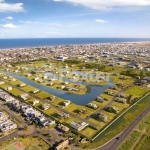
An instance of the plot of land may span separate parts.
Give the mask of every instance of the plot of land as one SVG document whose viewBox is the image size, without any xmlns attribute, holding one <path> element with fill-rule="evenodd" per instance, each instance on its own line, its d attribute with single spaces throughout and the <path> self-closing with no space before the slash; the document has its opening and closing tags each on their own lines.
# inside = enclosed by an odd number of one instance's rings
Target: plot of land
<svg viewBox="0 0 150 150">
<path fill-rule="evenodd" d="M 12 144 L 3 149 L 4 150 L 24 150 L 24 147 L 21 142 L 16 142 Z"/>
</svg>

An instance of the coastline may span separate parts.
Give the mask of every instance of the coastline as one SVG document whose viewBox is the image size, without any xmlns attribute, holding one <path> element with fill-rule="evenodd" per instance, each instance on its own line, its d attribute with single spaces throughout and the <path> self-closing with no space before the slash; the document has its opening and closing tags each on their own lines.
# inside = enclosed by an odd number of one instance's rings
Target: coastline
<svg viewBox="0 0 150 150">
<path fill-rule="evenodd" d="M 77 46 L 84 45 L 82 46 L 89 45 L 102 45 L 106 44 L 104 45 L 115 44 L 127 44 L 132 43 L 132 44 L 136 43 L 134 44 L 139 43 L 150 43 L 150 39 L 148 37 L 147 40 L 144 38 L 143 37 L 143 42 L 141 37 L 141 41 L 140 38 L 71 38 L 73 40 L 80 39 L 84 40 L 89 39 L 87 40 L 92 39 L 92 40 L 94 39 L 99 40 L 110 39 L 112 40 L 116 39 L 116 41 L 108 42 L 110 41 L 106 42 L 97 42 L 85 43 L 87 42 L 86 40 L 84 44 L 84 42 L 82 43 L 78 43 L 77 41 L 77 44 L 72 43 L 66 44 L 52 44 L 54 45 L 49 44 L 43 45 L 41 43 L 41 47 L 40 45 L 36 46 L 29 46 L 11 47 L 1 48 L 0 46 L 0 50 L 14 50 L 19 49 L 17 50 L 27 49 L 34 48 L 32 49 L 39 48 L 50 48 L 60 46 Z M 1 41 L 2 40 L 6 40 L 4 41 L 11 40 L 30 40 L 30 38 L 28 39 L 0 39 L 0 43 Z M 54 40 L 54 38 L 42 38 L 44 39 L 37 38 L 33 39 L 35 38 L 31 39 L 32 40 L 45 40 L 43 39 L 48 40 L 46 39 L 52 40 L 50 39 Z M 117 41 L 118 39 L 125 40 L 130 40 L 128 41 Z M 60 40 L 69 39 L 69 38 L 60 38 Z M 129 41 L 131 40 L 138 40 L 136 41 Z M 8 45 L 8 43 L 5 44 Z M 56 39 L 58 40 L 57 37 Z M 138 41 L 139 39 L 140 41 Z M 27 45 L 26 43 L 25 45 Z"/>
</svg>

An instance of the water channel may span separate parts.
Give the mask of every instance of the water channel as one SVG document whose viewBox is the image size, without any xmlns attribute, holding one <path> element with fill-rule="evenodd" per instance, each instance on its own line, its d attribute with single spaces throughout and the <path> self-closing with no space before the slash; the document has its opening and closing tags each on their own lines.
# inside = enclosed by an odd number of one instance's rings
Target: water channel
<svg viewBox="0 0 150 150">
<path fill-rule="evenodd" d="M 44 91 L 61 98 L 66 100 L 70 100 L 74 103 L 80 105 L 85 105 L 90 102 L 94 100 L 102 93 L 107 89 L 115 84 L 111 82 L 113 81 L 111 80 L 113 79 L 109 78 L 109 82 L 108 82 L 104 85 L 95 85 L 85 82 L 71 80 L 66 78 L 62 78 L 63 81 L 67 81 L 72 82 L 77 84 L 81 84 L 86 85 L 87 89 L 88 89 L 86 94 L 82 95 L 81 95 L 70 93 L 63 91 L 47 87 L 40 84 L 34 82 L 30 80 L 23 76 L 14 74 L 13 73 L 5 72 L 6 74 L 10 75 L 19 80 L 27 84 L 36 88 Z M 46 75 L 51 76 L 53 75 L 50 73 L 46 73 Z M 57 76 L 56 77 L 57 79 Z"/>
</svg>

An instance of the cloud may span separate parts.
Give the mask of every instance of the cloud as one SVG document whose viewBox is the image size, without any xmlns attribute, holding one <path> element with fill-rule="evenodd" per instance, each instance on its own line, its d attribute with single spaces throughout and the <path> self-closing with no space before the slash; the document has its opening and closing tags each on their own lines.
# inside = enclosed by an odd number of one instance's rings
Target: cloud
<svg viewBox="0 0 150 150">
<path fill-rule="evenodd" d="M 95 22 L 100 23 L 106 23 L 106 21 L 101 19 L 96 19 Z"/>
<path fill-rule="evenodd" d="M 10 20 L 13 20 L 13 17 L 9 16 L 4 19 Z"/>
<path fill-rule="evenodd" d="M 78 5 L 83 5 L 90 8 L 98 10 L 103 10 L 110 9 L 114 7 L 129 6 L 150 6 L 150 0 L 108 0 L 110 1 L 106 0 L 105 1 L 103 0 L 54 0 L 52 1 L 59 2 L 68 2 Z"/>
<path fill-rule="evenodd" d="M 0 0 L 0 13 L 3 12 L 21 12 L 25 11 L 23 7 L 23 3 L 17 3 L 13 4 L 7 3 L 3 0 Z"/>
<path fill-rule="evenodd" d="M 14 25 L 11 23 L 9 24 L 1 25 L 2 27 L 10 29 L 15 29 L 19 27 L 15 25 Z"/>
<path fill-rule="evenodd" d="M 38 24 L 42 22 L 29 21 L 23 21 L 22 20 L 18 21 L 21 23 L 34 24 Z"/>
</svg>

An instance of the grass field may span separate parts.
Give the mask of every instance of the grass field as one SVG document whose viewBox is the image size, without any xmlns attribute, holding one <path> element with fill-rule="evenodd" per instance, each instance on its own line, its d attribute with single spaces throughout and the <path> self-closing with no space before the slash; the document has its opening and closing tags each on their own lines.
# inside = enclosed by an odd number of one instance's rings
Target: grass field
<svg viewBox="0 0 150 150">
<path fill-rule="evenodd" d="M 147 89 L 144 89 L 143 87 L 143 89 L 139 87 L 133 86 L 135 87 L 133 87 L 125 92 L 125 94 L 130 95 L 135 95 L 133 96 L 139 97 L 143 96 L 147 91 Z"/>
<path fill-rule="evenodd" d="M 91 138 L 97 131 L 97 130 L 90 127 L 87 127 L 81 131 L 82 134 L 89 138 Z"/>
<path fill-rule="evenodd" d="M 150 137 L 146 135 L 143 135 L 142 138 L 141 138 L 139 143 L 135 146 L 134 150 L 150 150 Z"/>
<path fill-rule="evenodd" d="M 125 84 L 126 85 L 132 84 L 134 81 L 134 79 L 130 77 L 126 76 L 126 79 L 120 79 L 120 76 L 115 76 L 111 75 L 110 78 L 112 78 L 114 83 L 118 83 L 121 82 Z"/>
<path fill-rule="evenodd" d="M 149 132 L 150 134 L 149 130 L 150 126 L 149 128 L 150 118 L 150 112 L 149 112 L 136 127 L 135 130 L 134 129 L 131 133 L 119 148 L 119 150 L 127 150 L 132 148 L 130 147 L 133 147 L 135 142 L 137 141 L 139 137 L 145 129 L 146 133 L 145 131 L 143 135 L 139 140 L 139 141 L 136 146 L 132 149 L 135 150 L 149 150 L 150 145 L 149 140 L 150 142 Z"/>
<path fill-rule="evenodd" d="M 138 138 L 141 134 L 140 132 L 134 130 L 126 140 L 121 146 L 121 148 L 120 146 L 118 150 L 130 150 L 134 144 L 137 140 Z"/>
<path fill-rule="evenodd" d="M 17 142 L 14 143 L 4 148 L 3 150 L 24 150 L 24 146 L 21 144 L 23 143 L 21 143 L 17 141 Z"/>
<path fill-rule="evenodd" d="M 93 141 L 89 147 L 90 149 L 95 148 L 101 145 L 102 145 L 111 139 L 116 135 L 123 131 L 136 117 L 139 113 L 140 113 L 149 105 L 150 101 L 150 95 L 149 95 L 146 97 L 141 101 L 134 106 L 120 118 L 115 122 L 106 130 Z M 106 113 L 105 111 L 104 113 Z"/>
</svg>

